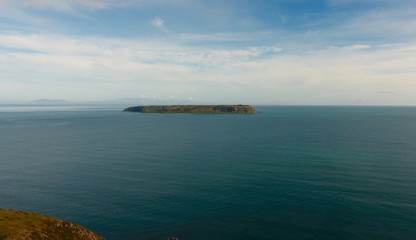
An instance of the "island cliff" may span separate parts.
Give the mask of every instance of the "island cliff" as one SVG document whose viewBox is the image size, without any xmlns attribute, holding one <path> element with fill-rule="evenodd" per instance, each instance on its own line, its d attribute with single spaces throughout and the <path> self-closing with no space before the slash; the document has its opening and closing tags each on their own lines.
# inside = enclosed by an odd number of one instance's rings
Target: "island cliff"
<svg viewBox="0 0 416 240">
<path fill-rule="evenodd" d="M 76 224 L 51 217 L 31 212 L 27 212 L 21 211 L 0 209 L 0 240 L 31 240 L 54 239 L 77 240 L 105 240 L 102 237 Z"/>
<path fill-rule="evenodd" d="M 249 105 L 154 105 L 152 106 L 139 106 L 131 107 L 124 109 L 124 111 L 131 112 L 154 113 L 188 113 L 211 114 L 252 114 L 256 113 L 256 109 Z"/>
</svg>

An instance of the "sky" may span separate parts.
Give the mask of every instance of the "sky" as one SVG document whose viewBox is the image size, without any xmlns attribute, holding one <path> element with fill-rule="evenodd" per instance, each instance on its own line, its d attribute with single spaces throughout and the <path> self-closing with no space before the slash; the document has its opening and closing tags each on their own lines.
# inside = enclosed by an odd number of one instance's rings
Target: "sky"
<svg viewBox="0 0 416 240">
<path fill-rule="evenodd" d="M 416 105 L 416 0 L 183 0 L 0 0 L 0 102 L 30 101 L 38 99 L 63 99 L 76 102 L 126 100 L 176 103 L 298 105 Z"/>
</svg>

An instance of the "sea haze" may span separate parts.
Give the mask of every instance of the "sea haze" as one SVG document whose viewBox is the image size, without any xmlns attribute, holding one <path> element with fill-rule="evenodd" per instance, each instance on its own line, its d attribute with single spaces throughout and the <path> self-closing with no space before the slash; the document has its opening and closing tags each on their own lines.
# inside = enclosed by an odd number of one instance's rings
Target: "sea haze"
<svg viewBox="0 0 416 240">
<path fill-rule="evenodd" d="M 33 106 L 2 106 L 0 114 L 0 208 L 11 208 L 38 212 L 78 223 L 111 240 L 148 239 L 163 240 L 174 235 L 185 240 L 286 239 L 389 239 L 416 240 L 416 108 L 404 107 L 256 107 L 260 113 L 255 115 L 151 114 L 121 112 L 122 108 L 104 107 L 61 107 L 45 108 Z"/>
</svg>

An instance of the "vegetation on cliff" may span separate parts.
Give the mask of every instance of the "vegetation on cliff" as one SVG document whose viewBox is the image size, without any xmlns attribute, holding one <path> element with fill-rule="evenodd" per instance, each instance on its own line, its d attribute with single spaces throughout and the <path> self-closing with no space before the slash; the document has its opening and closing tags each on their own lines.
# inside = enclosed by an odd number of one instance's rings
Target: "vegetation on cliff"
<svg viewBox="0 0 416 240">
<path fill-rule="evenodd" d="M 51 217 L 31 212 L 27 212 L 21 211 L 0 209 L 0 240 L 31 240 L 54 239 L 77 240 L 103 240 L 104 238 L 76 224 Z"/>
<path fill-rule="evenodd" d="M 249 105 L 156 105 L 152 106 L 139 106 L 131 107 L 124 109 L 124 111 L 131 112 L 154 113 L 190 113 L 211 114 L 219 114 L 223 113 L 236 114 L 252 114 L 256 113 L 256 109 Z"/>
</svg>

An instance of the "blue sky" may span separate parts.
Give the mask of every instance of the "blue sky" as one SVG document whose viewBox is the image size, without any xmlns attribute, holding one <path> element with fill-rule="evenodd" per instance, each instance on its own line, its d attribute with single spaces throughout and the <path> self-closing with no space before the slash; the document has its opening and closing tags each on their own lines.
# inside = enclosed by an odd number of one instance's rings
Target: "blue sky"
<svg viewBox="0 0 416 240">
<path fill-rule="evenodd" d="M 72 101 L 103 101 L 117 99 L 145 99 L 153 101 L 204 103 L 294 104 L 341 105 L 416 105 L 416 4 L 414 0 L 236 0 L 223 1 L 217 0 L 204 1 L 200 0 L 54 0 L 0 0 L 0 102 L 30 101 L 38 98 L 66 99 Z"/>
</svg>

